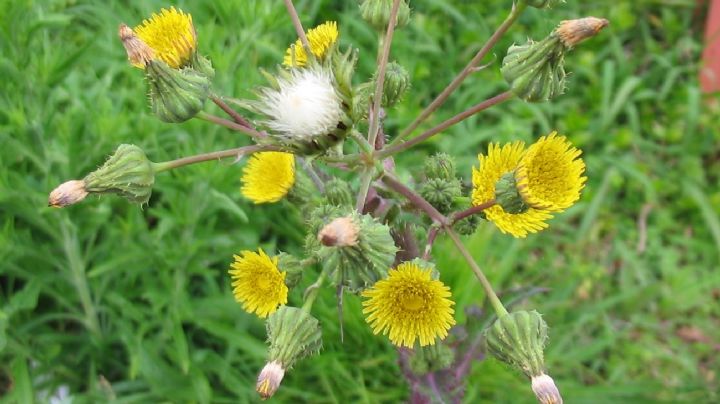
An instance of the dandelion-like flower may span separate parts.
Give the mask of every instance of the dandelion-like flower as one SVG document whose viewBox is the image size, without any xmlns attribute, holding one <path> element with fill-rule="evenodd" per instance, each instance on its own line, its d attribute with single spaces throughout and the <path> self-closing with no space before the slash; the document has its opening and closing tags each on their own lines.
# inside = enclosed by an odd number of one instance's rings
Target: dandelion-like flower
<svg viewBox="0 0 720 404">
<path fill-rule="evenodd" d="M 294 155 L 290 153 L 278 152 L 260 152 L 253 154 L 244 170 L 241 180 L 243 184 L 241 191 L 244 196 L 257 204 L 276 202 L 286 196 L 294 184 L 295 180 L 295 164 Z"/>
<path fill-rule="evenodd" d="M 487 156 L 482 155 L 478 156 L 480 164 L 479 168 L 473 168 L 473 191 L 472 195 L 473 205 L 480 205 L 495 198 L 496 183 L 503 175 L 516 169 L 524 153 L 524 143 L 516 142 L 511 144 L 507 144 L 502 147 L 498 144 L 490 144 Z M 492 222 L 504 233 L 509 233 L 515 237 L 522 238 L 527 236 L 527 234 L 539 231 L 547 227 L 546 221 L 552 217 L 549 213 L 531 207 L 522 213 L 513 214 L 506 212 L 500 205 L 495 205 L 482 211 L 488 220 Z"/>
<path fill-rule="evenodd" d="M 541 137 L 537 142 L 530 146 L 520 162 L 515 175 L 517 180 L 518 190 L 527 204 L 535 208 L 551 211 L 561 211 L 571 206 L 579 199 L 581 191 L 587 178 L 583 176 L 585 165 L 583 160 L 579 158 L 581 151 L 571 145 L 564 136 L 558 136 L 555 131 L 549 135 Z"/>
<path fill-rule="evenodd" d="M 277 133 L 290 139 L 301 140 L 308 140 L 314 137 L 328 134 L 337 128 L 342 116 L 342 102 L 334 87 L 330 73 L 323 69 L 295 69 L 286 77 L 278 78 L 278 89 L 265 89 L 262 95 L 261 110 L 269 119 L 266 123 L 269 128 Z"/>
<path fill-rule="evenodd" d="M 389 271 L 388 278 L 376 282 L 372 288 L 362 292 L 363 296 L 369 298 L 363 302 L 363 312 L 374 333 L 388 334 L 392 343 L 398 346 L 412 347 L 418 338 L 421 346 L 434 345 L 437 337 L 444 339 L 448 334 L 450 327 L 455 324 L 453 306 L 454 302 L 448 299 L 451 295 L 449 288 L 440 281 L 432 278 L 432 270 L 422 268 L 413 262 L 406 262 Z"/>
<path fill-rule="evenodd" d="M 322 24 L 308 31 L 306 36 L 312 52 L 316 57 L 321 59 L 325 57 L 329 49 L 337 42 L 339 35 L 338 27 L 336 22 L 330 21 Z M 298 39 L 295 44 L 287 49 L 283 64 L 289 67 L 304 67 L 307 63 L 307 54 L 300 39 Z M 294 51 L 294 61 L 293 58 L 293 49 Z"/>
<path fill-rule="evenodd" d="M 137 37 L 154 51 L 155 56 L 171 67 L 177 69 L 186 66 L 190 61 L 197 46 L 197 39 L 191 16 L 171 6 L 170 9 L 161 9 L 159 14 L 153 13 L 150 19 L 146 19 L 141 24 L 134 28 Z M 134 66 L 144 68 L 143 64 L 133 62 Z"/>
<path fill-rule="evenodd" d="M 283 305 L 287 303 L 288 288 L 284 282 L 286 274 L 278 269 L 278 257 L 270 258 L 260 248 L 258 253 L 250 251 L 242 251 L 240 256 L 234 255 L 234 261 L 229 271 L 232 281 L 233 292 L 235 299 L 243 305 L 243 309 L 250 313 L 256 313 L 259 317 L 264 318 L 276 311 L 279 305 Z"/>
</svg>

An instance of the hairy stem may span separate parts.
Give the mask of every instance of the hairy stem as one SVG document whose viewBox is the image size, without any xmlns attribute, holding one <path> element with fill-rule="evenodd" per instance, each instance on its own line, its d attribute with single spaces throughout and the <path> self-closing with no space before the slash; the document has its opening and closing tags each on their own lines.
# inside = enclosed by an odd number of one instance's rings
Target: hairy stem
<svg viewBox="0 0 720 404">
<path fill-rule="evenodd" d="M 504 34 L 512 25 L 524 10 L 527 6 L 523 3 L 514 4 L 509 15 L 492 35 L 485 44 L 465 67 L 452 81 L 421 113 L 392 143 L 397 143 L 408 136 L 437 109 L 444 104 L 449 97 L 460 85 L 476 68 L 482 60 Z"/>
<path fill-rule="evenodd" d="M 451 222 L 453 225 L 459 221 L 465 218 L 478 213 L 482 212 L 482 211 L 495 205 L 496 201 L 494 199 L 483 203 L 479 205 L 473 206 L 469 208 L 462 211 L 458 211 L 451 215 Z"/>
<path fill-rule="evenodd" d="M 247 134 L 254 138 L 261 138 L 265 136 L 265 134 L 261 133 L 254 129 L 220 117 L 207 113 L 201 110 L 195 117 L 221 126 L 223 126 L 233 130 Z"/>
<path fill-rule="evenodd" d="M 398 144 L 393 145 L 394 141 L 385 149 L 377 153 L 380 158 L 384 158 L 398 153 L 408 149 L 415 145 L 424 141 L 438 133 L 446 129 L 479 112 L 501 103 L 515 96 L 512 92 L 507 91 L 473 106 L 436 126 L 426 131 L 420 135 L 408 141 Z"/>
<path fill-rule="evenodd" d="M 157 163 L 154 164 L 154 169 L 156 173 L 165 171 L 192 164 L 213 160 L 218 160 L 231 157 L 238 157 L 260 151 L 275 151 L 279 150 L 279 146 L 269 145 L 251 145 L 225 150 L 213 152 L 191 156 L 165 162 Z"/>
<path fill-rule="evenodd" d="M 251 129 L 253 128 L 251 124 L 245 118 L 232 108 L 220 97 L 216 95 L 210 95 L 210 99 L 219 107 L 233 119 L 236 123 Z"/>
<path fill-rule="evenodd" d="M 386 173 L 383 179 L 383 183 L 396 192 L 402 195 L 415 206 L 426 213 L 434 221 L 443 226 L 449 225 L 449 220 L 426 200 L 421 196 L 391 175 Z"/>
<path fill-rule="evenodd" d="M 368 141 L 371 145 L 375 144 L 378 134 L 380 117 L 379 116 L 380 106 L 382 98 L 386 70 L 395 27 L 396 23 L 400 0 L 394 0 L 391 11 L 388 25 L 385 37 L 382 41 L 383 46 L 378 64 L 376 88 L 375 89 L 372 110 L 369 117 L 369 124 Z"/>
<path fill-rule="evenodd" d="M 449 226 L 444 226 L 445 230 L 455 245 L 458 250 L 471 268 L 480 282 L 498 317 L 509 314 L 507 311 L 493 289 L 490 283 L 484 274 L 460 239 L 457 233 Z"/>
<path fill-rule="evenodd" d="M 304 302 L 301 309 L 308 313 L 310 312 L 311 308 L 319 293 L 321 287 L 323 283 L 326 276 L 325 272 L 322 271 L 315 282 L 307 288 L 304 292 Z"/>
<path fill-rule="evenodd" d="M 432 248 L 435 240 L 441 228 L 436 226 L 431 226 L 428 233 L 425 249 L 422 256 L 423 260 L 429 260 L 431 257 Z"/>
<path fill-rule="evenodd" d="M 306 53 L 310 58 L 312 54 L 310 45 L 297 12 L 295 8 L 292 0 L 284 0 L 287 9 L 298 36 L 306 51 Z"/>
</svg>

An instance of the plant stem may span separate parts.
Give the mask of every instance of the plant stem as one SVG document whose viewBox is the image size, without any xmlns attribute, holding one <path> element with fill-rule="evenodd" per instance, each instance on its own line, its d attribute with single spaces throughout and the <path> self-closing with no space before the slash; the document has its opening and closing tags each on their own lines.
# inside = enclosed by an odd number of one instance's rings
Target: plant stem
<svg viewBox="0 0 720 404">
<path fill-rule="evenodd" d="M 298 36 L 309 58 L 312 54 L 310 45 L 297 12 L 295 8 L 292 0 L 284 0 L 287 9 Z"/>
<path fill-rule="evenodd" d="M 191 156 L 169 161 L 158 163 L 154 163 L 154 170 L 156 173 L 165 171 L 192 164 L 213 160 L 217 160 L 232 157 L 239 157 L 243 155 L 261 151 L 272 151 L 279 150 L 279 146 L 269 145 L 251 145 L 225 150 L 213 152 Z"/>
<path fill-rule="evenodd" d="M 441 228 L 437 226 L 431 226 L 428 233 L 426 245 L 422 258 L 425 260 L 429 260 L 431 255 L 433 245 L 436 238 Z"/>
<path fill-rule="evenodd" d="M 394 141 L 390 143 L 389 147 L 377 153 L 378 157 L 383 158 L 396 154 L 424 141 L 438 133 L 463 120 L 479 112 L 501 103 L 515 96 L 511 91 L 507 91 L 473 106 L 438 125 L 430 129 L 418 136 L 412 139 L 402 143 L 393 145 Z"/>
<path fill-rule="evenodd" d="M 229 106 L 222 98 L 216 95 L 210 95 L 210 99 L 219 107 L 225 112 L 237 123 L 248 128 L 253 129 L 252 125 L 241 115 L 236 111 Z"/>
<path fill-rule="evenodd" d="M 385 37 L 382 41 L 383 46 L 381 55 L 378 63 L 377 78 L 372 110 L 369 117 L 369 124 L 368 141 L 371 145 L 375 145 L 379 128 L 379 114 L 383 91 L 386 70 L 395 27 L 396 23 L 400 0 L 394 0 L 391 10 L 387 29 Z"/>
<path fill-rule="evenodd" d="M 451 222 L 453 225 L 459 221 L 469 216 L 482 212 L 482 211 L 495 205 L 496 203 L 495 199 L 488 201 L 483 203 L 479 205 L 473 206 L 469 208 L 462 211 L 458 211 L 451 215 Z"/>
<path fill-rule="evenodd" d="M 361 179 L 361 183 L 358 195 L 356 201 L 356 209 L 358 213 L 363 214 L 363 212 L 367 198 L 368 192 L 373 179 L 373 167 L 367 167 L 363 173 Z"/>
<path fill-rule="evenodd" d="M 319 293 L 321 285 L 324 281 L 326 275 L 324 271 L 321 272 L 316 281 L 305 290 L 304 295 L 304 302 L 301 308 L 304 312 L 310 313 L 311 308 Z"/>
<path fill-rule="evenodd" d="M 475 69 L 485 56 L 512 25 L 524 10 L 527 6 L 524 3 L 514 4 L 509 15 L 492 35 L 484 45 L 467 65 L 453 80 L 421 113 L 410 126 L 405 129 L 390 145 L 397 143 L 408 136 L 436 110 L 440 107 L 459 86 Z"/>
<path fill-rule="evenodd" d="M 421 196 L 391 175 L 386 173 L 382 181 L 390 188 L 402 195 L 415 206 L 426 213 L 434 221 L 443 226 L 449 225 L 449 220 L 426 200 Z"/>
<path fill-rule="evenodd" d="M 470 266 L 473 271 L 480 282 L 487 295 L 487 296 L 497 315 L 500 317 L 509 313 L 507 311 L 493 289 L 490 283 L 460 239 L 457 233 L 449 226 L 444 226 L 446 232 L 450 237 L 458 250 Z"/>
<path fill-rule="evenodd" d="M 325 186 L 323 181 L 317 173 L 314 168 L 311 161 L 302 157 L 298 157 L 298 159 L 301 163 L 306 172 L 317 189 L 321 193 L 325 193 Z"/>
<path fill-rule="evenodd" d="M 197 118 L 226 127 L 233 130 L 247 134 L 255 138 L 261 138 L 266 136 L 256 130 L 226 119 L 201 111 L 196 115 L 196 119 Z"/>
</svg>

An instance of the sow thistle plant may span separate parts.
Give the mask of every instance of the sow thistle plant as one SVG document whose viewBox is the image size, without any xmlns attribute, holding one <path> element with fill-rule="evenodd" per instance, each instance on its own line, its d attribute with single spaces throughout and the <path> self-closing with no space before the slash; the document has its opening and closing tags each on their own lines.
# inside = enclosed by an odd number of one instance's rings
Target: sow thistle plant
<svg viewBox="0 0 720 404">
<path fill-rule="evenodd" d="M 408 24 L 413 13 L 406 0 L 364 0 L 358 8 L 363 18 L 378 34 L 377 70 L 365 79 L 354 73 L 359 51 L 339 46 L 342 27 L 332 20 L 305 31 L 291 0 L 284 1 L 298 36 L 275 66 L 262 71 L 268 84 L 255 90 L 254 99 L 225 98 L 212 84 L 215 72 L 209 59 L 201 54 L 191 15 L 174 7 L 164 8 L 135 27 L 120 24 L 119 35 L 131 65 L 144 71 L 152 112 L 164 122 L 178 123 L 197 118 L 246 134 L 253 144 L 164 162 L 152 162 L 138 145 L 121 144 L 102 166 L 79 180 L 66 181 L 50 193 L 49 204 L 59 208 L 80 202 L 89 195 L 114 193 L 142 206 L 148 203 L 158 173 L 188 165 L 224 158 L 246 158 L 239 184 L 242 196 L 255 204 L 284 203 L 303 212 L 307 234 L 303 257 L 280 252 L 271 256 L 257 246 L 241 246 L 228 271 L 234 297 L 244 310 L 266 320 L 269 349 L 267 365 L 259 372 L 256 389 L 263 399 L 276 393 L 285 375 L 299 359 L 319 353 L 322 343 L 321 325 L 311 312 L 321 286 L 334 287 L 340 300 L 344 292 L 358 294 L 363 300 L 363 312 L 372 333 L 385 335 L 404 357 L 410 354 L 411 373 L 439 372 L 454 365 L 457 350 L 444 342 L 456 324 L 452 290 L 441 281 L 444 268 L 435 268 L 432 257 L 433 242 L 442 234 L 447 235 L 477 277 L 497 317 L 484 331 L 485 351 L 531 378 L 531 387 L 541 403 L 562 403 L 558 388 L 546 372 L 542 353 L 548 337 L 548 327 L 538 311 L 508 311 L 459 237 L 471 234 L 485 221 L 513 237 L 522 238 L 547 228 L 553 216 L 561 213 L 579 200 L 586 180 L 581 151 L 560 133 L 541 134 L 535 142 L 490 143 L 479 155 L 473 171 L 459 178 L 452 155 L 442 154 L 429 156 L 413 187 L 398 179 L 394 157 L 476 113 L 517 97 L 522 102 L 545 102 L 561 96 L 566 86 L 565 56 L 571 49 L 606 26 L 607 20 L 591 17 L 561 22 L 546 38 L 509 47 L 500 66 L 509 90 L 477 104 L 418 135 L 416 131 L 477 67 L 501 37 L 528 8 L 545 9 L 563 3 L 556 0 L 514 2 L 505 21 L 466 66 L 405 130 L 386 134 L 382 123 L 410 89 L 411 77 L 401 63 L 389 60 L 394 31 Z M 289 293 L 305 277 L 312 281 L 301 302 L 288 300 Z M 208 113 L 208 99 L 228 115 L 228 119 Z M 463 391 L 455 386 L 446 390 L 453 400 Z M 463 180 L 471 179 L 471 188 L 463 187 Z"/>
</svg>

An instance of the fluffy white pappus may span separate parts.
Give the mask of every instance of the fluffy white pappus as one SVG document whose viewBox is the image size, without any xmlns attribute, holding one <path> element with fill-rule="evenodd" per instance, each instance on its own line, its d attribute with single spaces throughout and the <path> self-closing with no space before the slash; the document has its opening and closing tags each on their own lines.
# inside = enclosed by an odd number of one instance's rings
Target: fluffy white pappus
<svg viewBox="0 0 720 404">
<path fill-rule="evenodd" d="M 341 100 L 334 87 L 329 73 L 320 69 L 294 69 L 289 79 L 281 77 L 278 81 L 279 89 L 266 90 L 263 95 L 263 111 L 269 119 L 266 123 L 269 128 L 279 134 L 292 138 L 309 138 L 327 134 L 336 128 L 341 118 L 342 112 Z"/>
</svg>

